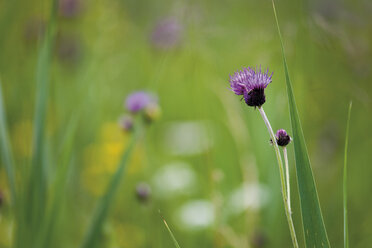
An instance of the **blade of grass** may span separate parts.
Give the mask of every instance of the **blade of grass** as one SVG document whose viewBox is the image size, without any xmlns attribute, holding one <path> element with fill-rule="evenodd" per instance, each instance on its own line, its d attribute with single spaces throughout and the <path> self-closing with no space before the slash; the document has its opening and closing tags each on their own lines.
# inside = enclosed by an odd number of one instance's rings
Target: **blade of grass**
<svg viewBox="0 0 372 248">
<path fill-rule="evenodd" d="M 55 231 L 57 225 L 60 219 L 60 212 L 65 196 L 64 192 L 66 188 L 68 180 L 68 175 L 72 164 L 71 160 L 75 135 L 78 121 L 78 118 L 74 117 L 70 122 L 65 133 L 61 154 L 59 158 L 58 170 L 56 175 L 56 179 L 52 189 L 53 197 L 50 208 L 46 215 L 45 222 L 43 225 L 42 230 L 38 243 L 37 247 L 41 248 L 45 248 L 52 247 L 50 243 L 53 238 Z"/>
<path fill-rule="evenodd" d="M 177 248 L 180 248 L 180 246 L 175 237 L 173 233 L 170 228 L 165 219 L 161 214 L 159 210 L 159 213 L 168 231 L 168 232 L 170 235 L 174 243 Z"/>
<path fill-rule="evenodd" d="M 29 247 L 35 247 L 36 243 L 36 238 L 40 232 L 40 227 L 45 215 L 46 199 L 47 188 L 46 181 L 46 177 L 43 163 L 45 158 L 44 153 L 45 146 L 44 141 L 48 94 L 50 81 L 50 71 L 51 57 L 54 40 L 55 26 L 57 11 L 57 1 L 53 0 L 51 3 L 50 17 L 45 34 L 42 41 L 38 54 L 36 73 L 36 99 L 33 129 L 32 159 L 27 184 L 22 193 L 24 198 L 22 201 L 22 213 L 18 213 L 24 220 L 18 223 L 20 232 L 16 238 L 16 244 L 20 247 L 28 246 Z"/>
<path fill-rule="evenodd" d="M 136 131 L 133 135 L 132 139 L 129 144 L 122 156 L 121 160 L 115 173 L 112 177 L 107 189 L 103 196 L 101 197 L 93 214 L 92 221 L 87 231 L 81 248 L 92 248 L 96 247 L 98 241 L 101 235 L 102 229 L 103 224 L 108 214 L 110 206 L 111 206 L 117 191 L 120 183 L 125 174 L 125 169 L 128 162 L 130 156 L 139 137 L 139 131 Z"/>
<path fill-rule="evenodd" d="M 351 116 L 352 102 L 350 102 L 349 107 L 347 120 L 346 131 L 345 140 L 344 161 L 343 182 L 343 195 L 344 223 L 344 248 L 349 248 L 349 241 L 348 228 L 348 224 L 347 211 L 348 213 L 347 204 L 347 160 L 348 146 L 349 136 L 350 120 Z"/>
<path fill-rule="evenodd" d="M 5 165 L 5 169 L 7 176 L 9 187 L 11 194 L 11 201 L 13 205 L 15 204 L 16 200 L 16 185 L 15 180 L 14 163 L 11 146 L 10 143 L 7 130 L 7 122 L 6 117 L 3 97 L 2 93 L 2 89 L 1 80 L 0 81 L 0 151 L 3 163 Z"/>
<path fill-rule="evenodd" d="M 48 95 L 50 80 L 50 72 L 51 54 L 54 38 L 54 30 L 55 20 L 57 8 L 57 1 L 53 1 L 53 5 L 51 11 L 51 15 L 47 30 L 39 51 L 37 64 L 36 77 L 36 90 L 37 88 L 36 97 L 35 114 L 34 118 L 33 131 L 33 153 L 31 175 L 31 180 L 38 178 L 40 180 L 34 180 L 42 182 L 44 180 L 39 178 L 43 177 L 42 168 L 42 162 L 44 139 L 45 124 L 47 105 Z"/>
<path fill-rule="evenodd" d="M 283 42 L 275 7 L 274 0 L 272 0 L 273 9 L 281 46 L 286 82 L 289 105 L 291 123 L 294 140 L 294 146 L 296 166 L 297 177 L 300 199 L 301 210 L 306 247 L 330 247 L 330 245 L 324 223 L 314 179 L 309 158 L 301 124 L 293 92 L 288 70 L 285 54 Z"/>
</svg>

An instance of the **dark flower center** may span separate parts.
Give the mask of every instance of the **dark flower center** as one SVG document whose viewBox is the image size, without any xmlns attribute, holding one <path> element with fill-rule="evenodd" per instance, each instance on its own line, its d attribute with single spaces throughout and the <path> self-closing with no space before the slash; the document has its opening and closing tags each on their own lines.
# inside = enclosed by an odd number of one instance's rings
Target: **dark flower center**
<svg viewBox="0 0 372 248">
<path fill-rule="evenodd" d="M 254 88 L 254 89 L 250 91 L 245 99 L 246 104 L 250 106 L 258 107 L 262 106 L 265 102 L 265 99 L 264 88 Z"/>
<path fill-rule="evenodd" d="M 291 140 L 289 135 L 279 135 L 281 136 L 277 137 L 277 142 L 278 146 L 285 146 L 289 144 Z"/>
</svg>

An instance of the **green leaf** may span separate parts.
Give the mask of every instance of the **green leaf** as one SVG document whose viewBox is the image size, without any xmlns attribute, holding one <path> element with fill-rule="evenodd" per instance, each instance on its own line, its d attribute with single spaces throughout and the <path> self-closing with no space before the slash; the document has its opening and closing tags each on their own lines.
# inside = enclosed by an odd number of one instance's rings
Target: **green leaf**
<svg viewBox="0 0 372 248">
<path fill-rule="evenodd" d="M 347 158 L 348 146 L 349 136 L 350 120 L 351 116 L 352 102 L 350 102 L 349 107 L 347 121 L 346 129 L 344 155 L 344 161 L 343 182 L 343 199 L 344 219 L 344 248 L 349 248 L 349 241 L 348 228 L 348 224 L 347 211 L 348 213 L 347 206 Z"/>
<path fill-rule="evenodd" d="M 95 210 L 93 216 L 91 224 L 88 228 L 81 248 L 93 248 L 97 246 L 97 242 L 101 238 L 102 227 L 105 220 L 108 214 L 109 209 L 112 204 L 117 191 L 118 191 L 119 185 L 121 181 L 124 176 L 125 169 L 133 149 L 138 138 L 138 131 L 133 136 L 131 141 L 128 146 L 126 150 L 123 154 L 116 171 L 114 175 L 113 175 L 106 191 L 99 201 Z"/>
<path fill-rule="evenodd" d="M 164 218 L 160 213 L 160 210 L 159 213 L 168 231 L 168 232 L 170 235 L 174 243 L 177 248 L 180 248 L 180 246 L 175 237 L 169 226 Z"/>
<path fill-rule="evenodd" d="M 47 107 L 48 94 L 50 81 L 50 72 L 51 56 L 54 39 L 54 30 L 57 7 L 57 1 L 52 1 L 51 15 L 46 33 L 39 50 L 36 73 L 36 97 L 35 112 L 33 128 L 33 144 L 32 148 L 33 150 L 32 165 L 30 177 L 30 191 L 36 190 L 41 192 L 31 192 L 31 196 L 34 193 L 42 193 L 45 189 L 45 177 L 42 164 L 43 157 L 45 126 Z M 31 197 L 30 198 L 31 200 L 35 199 L 36 201 L 41 200 Z"/>
<path fill-rule="evenodd" d="M 54 183 L 52 186 L 52 195 L 53 195 L 50 206 L 46 214 L 45 222 L 43 224 L 39 238 L 37 248 L 46 248 L 51 247 L 51 241 L 55 233 L 55 231 L 60 219 L 61 208 L 65 199 L 65 190 L 67 185 L 68 179 L 68 175 L 72 164 L 71 160 L 72 156 L 75 138 L 76 129 L 77 129 L 78 118 L 76 116 L 72 118 L 67 127 L 62 145 L 62 150 L 60 155 L 58 159 L 58 169 L 56 173 L 56 178 Z"/>
<path fill-rule="evenodd" d="M 7 130 L 7 124 L 5 111 L 3 98 L 2 93 L 2 89 L 1 80 L 0 83 L 0 152 L 2 159 L 7 175 L 8 182 L 11 193 L 11 195 L 12 203 L 15 204 L 16 198 L 16 186 L 15 179 L 14 164 L 11 146 L 10 144 L 8 135 Z"/>
<path fill-rule="evenodd" d="M 330 245 L 323 219 L 318 197 L 317 191 L 309 158 L 301 124 L 293 92 L 288 70 L 283 43 L 274 2 L 274 0 L 272 0 L 273 9 L 279 36 L 282 52 L 287 89 L 290 115 L 294 144 L 297 177 L 300 199 L 301 210 L 306 247 L 316 248 L 325 247 L 330 247 Z"/>
<path fill-rule="evenodd" d="M 15 247 L 24 247 L 26 246 L 31 248 L 36 247 L 36 243 L 41 232 L 41 225 L 44 221 L 47 198 L 47 178 L 45 174 L 45 147 L 44 138 L 46 126 L 46 117 L 50 77 L 51 58 L 54 41 L 55 25 L 57 13 L 57 0 L 51 0 L 50 17 L 45 34 L 39 48 L 36 70 L 36 98 L 33 131 L 32 157 L 31 166 L 27 174 L 27 178 L 26 182 L 20 190 L 19 207 L 15 238 Z"/>
</svg>

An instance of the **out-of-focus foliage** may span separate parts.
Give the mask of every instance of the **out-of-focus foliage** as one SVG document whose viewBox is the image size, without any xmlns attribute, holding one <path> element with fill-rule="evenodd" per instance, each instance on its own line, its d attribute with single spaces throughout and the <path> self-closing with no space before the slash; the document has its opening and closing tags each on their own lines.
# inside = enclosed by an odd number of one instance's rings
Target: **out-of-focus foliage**
<svg viewBox="0 0 372 248">
<path fill-rule="evenodd" d="M 66 131 L 72 118 L 78 115 L 78 124 L 74 140 L 70 170 L 59 222 L 51 247 L 77 247 L 81 244 L 95 205 L 114 172 L 122 151 L 128 142 L 130 134 L 123 132 L 117 123 L 123 112 L 123 101 L 129 93 L 141 89 L 156 93 L 162 110 L 160 119 L 151 125 L 134 152 L 110 215 L 103 228 L 102 247 L 174 247 L 158 211 L 164 215 L 181 247 L 289 247 L 291 243 L 281 198 L 278 171 L 266 129 L 257 111 L 247 107 L 228 88 L 228 76 L 243 66 L 264 65 L 274 71 L 273 82 L 267 89 L 265 108 L 274 129 L 284 128 L 290 130 L 284 75 L 279 44 L 270 1 L 253 0 L 207 1 L 59 0 L 51 67 L 45 131 L 47 180 L 55 181 Z M 333 247 L 343 247 L 342 179 L 343 150 L 348 102 L 353 99 L 348 158 L 348 188 L 349 240 L 352 247 L 368 247 L 371 242 L 372 212 L 369 207 L 372 186 L 370 162 L 372 139 L 368 129 L 372 124 L 371 102 L 372 78 L 372 4 L 368 0 L 348 1 L 305 1 L 283 0 L 277 4 L 292 82 L 307 144 L 330 241 Z M 22 185 L 25 172 L 30 163 L 35 101 L 37 57 L 50 14 L 50 2 L 45 0 L 31 1 L 0 1 L 0 74 L 10 139 L 16 165 L 16 185 Z M 11 247 L 15 212 L 10 203 L 10 192 L 3 162 L 0 166 L 0 247 Z M 301 245 L 303 241 L 300 225 L 301 219 L 294 170 L 293 147 L 289 144 L 294 219 Z M 148 185 L 152 191 L 145 202 L 136 195 L 139 183 Z M 53 187 L 46 189 L 52 195 Z"/>
</svg>

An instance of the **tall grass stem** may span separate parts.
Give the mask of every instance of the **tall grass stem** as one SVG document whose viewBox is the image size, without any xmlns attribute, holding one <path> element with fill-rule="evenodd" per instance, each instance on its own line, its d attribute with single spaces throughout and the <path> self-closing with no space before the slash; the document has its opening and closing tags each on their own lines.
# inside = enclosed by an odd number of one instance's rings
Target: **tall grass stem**
<svg viewBox="0 0 372 248">
<path fill-rule="evenodd" d="M 344 224 L 344 248 L 349 248 L 349 244 L 348 225 L 348 220 L 347 216 L 348 211 L 347 206 L 347 154 L 348 150 L 349 136 L 350 120 L 351 116 L 352 102 L 350 102 L 349 106 L 347 123 L 346 128 L 345 146 L 344 151 L 344 161 L 343 182 L 343 204 L 344 212 L 343 210 Z"/>
</svg>

